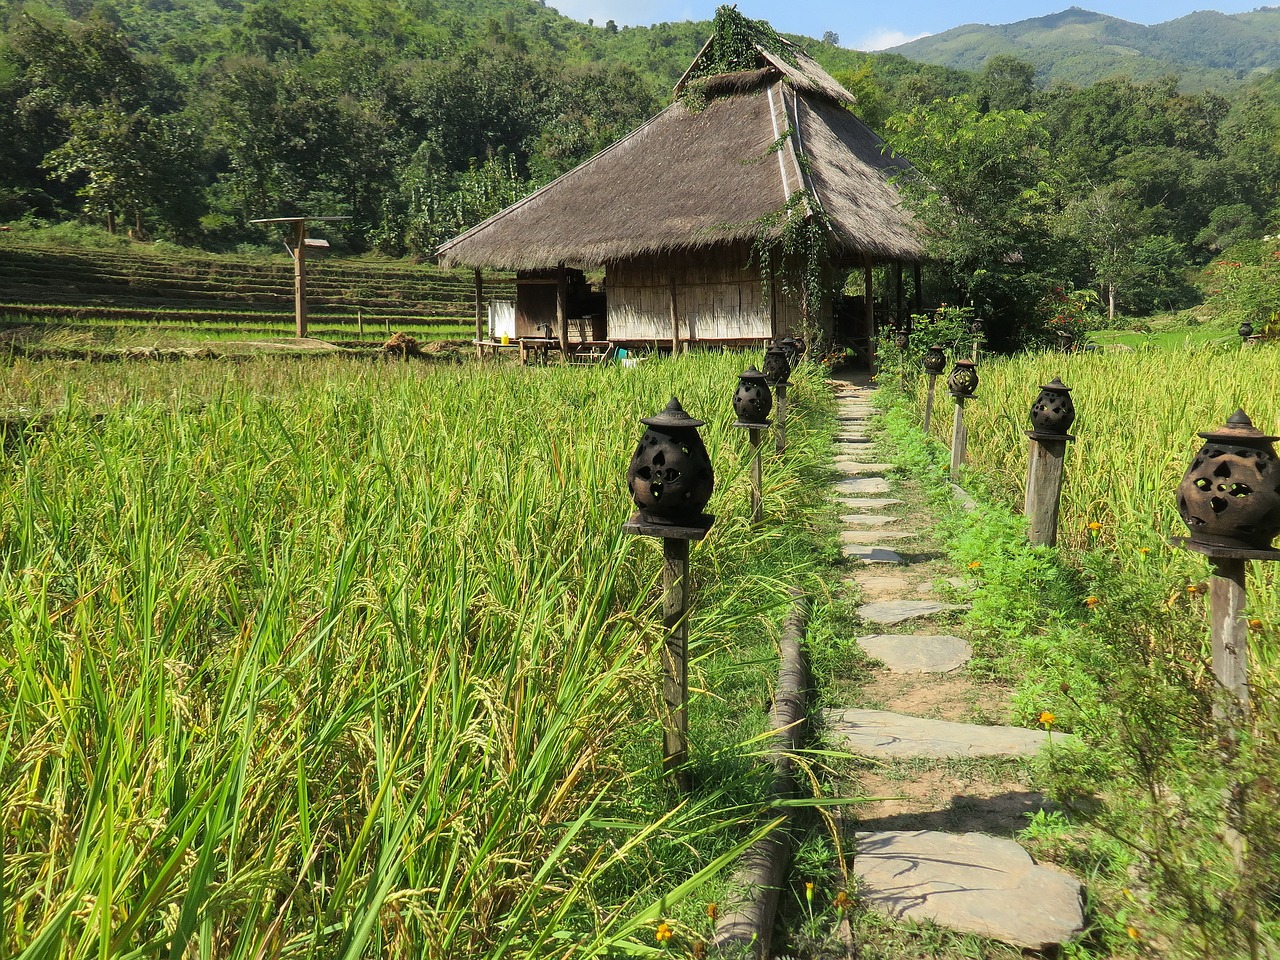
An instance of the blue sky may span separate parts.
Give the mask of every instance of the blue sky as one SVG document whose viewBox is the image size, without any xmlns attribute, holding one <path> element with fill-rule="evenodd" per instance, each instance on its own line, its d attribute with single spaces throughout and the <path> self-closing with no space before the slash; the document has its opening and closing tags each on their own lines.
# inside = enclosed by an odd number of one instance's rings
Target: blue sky
<svg viewBox="0 0 1280 960">
<path fill-rule="evenodd" d="M 820 38 L 827 30 L 837 33 L 842 46 L 865 50 L 880 49 L 967 23 L 1003 24 L 1058 12 L 1073 5 L 1137 23 L 1150 24 L 1164 22 L 1197 10 L 1213 9 L 1224 13 L 1246 12 L 1263 5 L 1257 2 L 1234 2 L 1230 0 L 1028 0 L 887 0 L 877 3 L 859 3 L 848 0 L 737 0 L 738 11 L 751 18 L 768 20 L 777 30 Z M 718 0 L 547 0 L 547 5 L 581 22 L 592 18 L 598 26 L 612 18 L 618 25 L 648 25 L 658 22 L 712 19 Z"/>
</svg>

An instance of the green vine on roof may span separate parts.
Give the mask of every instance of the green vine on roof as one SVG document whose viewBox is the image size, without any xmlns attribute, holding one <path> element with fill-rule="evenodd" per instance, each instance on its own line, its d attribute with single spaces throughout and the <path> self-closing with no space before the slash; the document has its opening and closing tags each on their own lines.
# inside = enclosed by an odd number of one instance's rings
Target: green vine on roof
<svg viewBox="0 0 1280 960">
<path fill-rule="evenodd" d="M 789 61 L 793 59 L 787 43 L 766 21 L 749 19 L 738 12 L 735 6 L 723 5 L 718 7 L 714 18 L 712 42 L 698 64 L 692 79 L 721 74 L 758 69 L 758 46 Z"/>
<path fill-rule="evenodd" d="M 770 297 L 775 281 L 783 292 L 799 300 L 803 308 L 807 338 L 816 341 L 817 322 L 830 291 L 830 253 L 829 222 L 809 190 L 796 190 L 783 208 L 756 219 L 756 235 L 752 244 L 752 254 L 759 266 L 765 295 Z"/>
</svg>

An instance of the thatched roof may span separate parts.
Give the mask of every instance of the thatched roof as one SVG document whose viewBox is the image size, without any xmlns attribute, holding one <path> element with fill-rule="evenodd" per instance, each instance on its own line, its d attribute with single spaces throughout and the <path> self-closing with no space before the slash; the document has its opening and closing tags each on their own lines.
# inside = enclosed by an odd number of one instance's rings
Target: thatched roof
<svg viewBox="0 0 1280 960">
<path fill-rule="evenodd" d="M 764 218 L 776 217 L 795 193 L 807 189 L 832 226 L 833 256 L 919 260 L 921 247 L 914 222 L 887 178 L 908 168 L 904 162 L 886 154 L 882 140 L 843 106 L 854 98 L 803 53 L 788 50 L 789 60 L 761 49 L 760 69 L 680 82 L 690 92 L 618 142 L 551 183 L 440 247 L 441 264 L 507 269 L 531 269 L 563 262 L 588 267 L 637 256 L 675 253 L 719 243 L 754 240 Z"/>
</svg>

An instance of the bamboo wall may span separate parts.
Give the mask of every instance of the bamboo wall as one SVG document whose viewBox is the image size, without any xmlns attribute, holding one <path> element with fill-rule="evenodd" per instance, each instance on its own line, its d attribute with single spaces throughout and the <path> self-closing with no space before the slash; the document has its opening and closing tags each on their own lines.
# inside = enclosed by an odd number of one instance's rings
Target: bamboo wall
<svg viewBox="0 0 1280 960">
<path fill-rule="evenodd" d="M 608 337 L 613 340 L 670 341 L 672 326 L 670 314 L 671 279 L 674 274 L 681 340 L 763 340 L 775 337 L 802 336 L 800 305 L 780 292 L 771 302 L 765 297 L 757 267 L 750 262 L 749 248 L 745 245 L 692 251 L 684 255 L 640 258 L 609 264 L 605 273 L 608 302 Z"/>
</svg>

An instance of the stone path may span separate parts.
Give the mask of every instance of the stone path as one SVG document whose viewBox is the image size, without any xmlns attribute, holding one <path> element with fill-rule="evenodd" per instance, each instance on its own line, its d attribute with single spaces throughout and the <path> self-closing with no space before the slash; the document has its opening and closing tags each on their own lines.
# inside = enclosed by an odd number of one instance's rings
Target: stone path
<svg viewBox="0 0 1280 960">
<path fill-rule="evenodd" d="M 898 633 L 868 631 L 856 640 L 865 653 L 880 665 L 853 698 L 883 703 L 856 703 L 823 711 L 829 737 L 850 753 L 877 761 L 890 773 L 908 763 L 896 781 L 877 772 L 859 782 L 861 796 L 908 796 L 860 805 L 853 832 L 860 897 L 867 907 L 897 919 L 924 921 L 1031 949 L 1047 950 L 1078 935 L 1084 928 L 1081 884 L 1063 872 L 1037 863 L 1008 835 L 1016 832 L 1045 800 L 1005 774 L 1012 758 L 1026 758 L 1043 748 L 1049 736 L 1042 730 L 977 722 L 961 713 L 969 706 L 988 717 L 1002 713 L 1003 692 L 983 689 L 962 672 L 971 652 L 968 642 L 942 629 L 962 610 L 965 580 L 939 567 L 927 520 L 911 502 L 909 481 L 898 479 L 875 442 L 870 421 L 872 388 L 847 380 L 832 380 L 837 397 L 839 427 L 833 452 L 833 498 L 842 508 L 841 552 L 859 567 L 849 582 L 860 598 L 859 619 L 869 627 L 897 627 Z M 991 757 L 992 773 L 966 774 L 953 765 Z M 967 828 L 974 823 L 1007 835 L 993 836 Z M 956 499 L 968 510 L 972 500 L 960 490 Z"/>
</svg>

